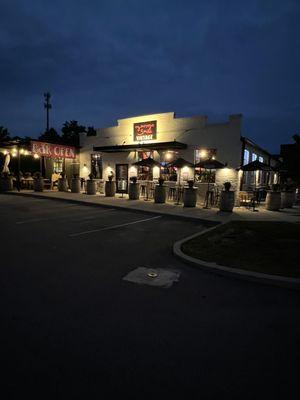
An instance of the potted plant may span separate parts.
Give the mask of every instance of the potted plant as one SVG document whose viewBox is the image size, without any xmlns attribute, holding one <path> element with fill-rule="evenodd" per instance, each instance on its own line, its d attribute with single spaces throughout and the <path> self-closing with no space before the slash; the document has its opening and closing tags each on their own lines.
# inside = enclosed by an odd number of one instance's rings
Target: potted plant
<svg viewBox="0 0 300 400">
<path fill-rule="evenodd" d="M 194 187 L 194 180 L 189 180 L 188 183 L 188 187 L 185 187 L 184 190 L 183 195 L 183 199 L 184 207 L 195 207 L 197 202 L 197 192 L 198 188 L 196 187 Z"/>
<path fill-rule="evenodd" d="M 295 189 L 290 185 L 285 185 L 284 189 L 281 193 L 281 208 L 292 208 L 295 202 L 296 194 Z"/>
<path fill-rule="evenodd" d="M 227 182 L 224 182 L 224 189 L 221 193 L 219 207 L 220 211 L 232 212 L 233 208 L 234 208 L 235 196 L 235 192 L 230 190 L 231 186 L 231 184 L 228 180 Z"/>
<path fill-rule="evenodd" d="M 80 179 L 79 174 L 74 174 L 71 181 L 71 192 L 74 193 L 80 193 L 80 186 L 81 182 Z"/>
<path fill-rule="evenodd" d="M 138 200 L 139 198 L 139 184 L 137 182 L 137 177 L 131 177 L 130 180 L 131 181 L 129 185 L 129 199 L 132 200 Z"/>
<path fill-rule="evenodd" d="M 0 192 L 12 191 L 13 189 L 13 177 L 7 172 L 3 172 L 0 178 Z"/>
<path fill-rule="evenodd" d="M 154 195 L 154 202 L 157 203 L 165 203 L 166 201 L 166 187 L 164 184 L 164 180 L 163 178 L 159 178 L 158 181 L 158 185 L 155 186 Z"/>
<path fill-rule="evenodd" d="M 34 179 L 33 184 L 34 191 L 38 192 L 42 192 L 44 188 L 44 180 L 41 173 L 40 172 L 36 172 L 34 175 Z"/>
<path fill-rule="evenodd" d="M 116 185 L 115 181 L 113 181 L 114 174 L 111 170 L 109 177 L 108 175 L 108 181 L 105 182 L 105 196 L 108 197 L 114 197 L 116 192 Z"/>
<path fill-rule="evenodd" d="M 95 181 L 94 176 L 91 172 L 89 175 L 89 179 L 87 181 L 86 189 L 86 193 L 89 195 L 95 195 L 96 193 L 96 179 Z"/>
<path fill-rule="evenodd" d="M 266 201 L 266 209 L 272 211 L 276 211 L 280 210 L 281 206 L 281 195 L 280 188 L 279 184 L 273 184 L 272 186 L 272 190 L 267 192 Z"/>
<path fill-rule="evenodd" d="M 63 171 L 61 174 L 61 176 L 58 180 L 58 191 L 67 192 L 68 190 L 68 184 L 67 180 L 66 175 Z"/>
</svg>

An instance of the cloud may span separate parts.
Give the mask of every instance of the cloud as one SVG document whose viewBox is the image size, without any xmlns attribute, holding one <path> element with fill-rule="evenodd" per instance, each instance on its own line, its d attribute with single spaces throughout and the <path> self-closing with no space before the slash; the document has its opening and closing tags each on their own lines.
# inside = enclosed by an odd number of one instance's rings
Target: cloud
<svg viewBox="0 0 300 400">
<path fill-rule="evenodd" d="M 299 87 L 299 30 L 297 16 L 299 5 L 294 1 L 253 1 L 249 2 L 231 1 L 124 1 L 56 1 L 31 3 L 11 0 L 3 1 L 0 18 L 0 83 L 2 95 L 0 101 L 0 122 L 17 134 L 37 135 L 44 128 L 43 92 L 49 90 L 53 96 L 52 123 L 58 129 L 66 119 L 75 119 L 93 126 L 112 125 L 117 118 L 153 112 L 176 111 L 177 115 L 206 114 L 218 118 L 224 118 L 230 113 L 243 112 L 246 120 L 247 134 L 270 144 L 275 131 L 276 140 L 283 141 L 298 128 L 300 121 L 297 110 Z M 267 122 L 275 119 L 279 122 L 268 127 Z"/>
</svg>

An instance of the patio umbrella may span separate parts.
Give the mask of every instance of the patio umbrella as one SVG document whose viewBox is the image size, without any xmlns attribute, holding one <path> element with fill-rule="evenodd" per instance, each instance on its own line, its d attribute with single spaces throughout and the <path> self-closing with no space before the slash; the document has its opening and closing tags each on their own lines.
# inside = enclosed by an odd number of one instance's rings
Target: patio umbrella
<svg viewBox="0 0 300 400">
<path fill-rule="evenodd" d="M 149 157 L 145 159 L 143 159 L 132 164 L 136 166 L 147 167 L 152 168 L 156 166 L 159 167 L 160 167 L 160 163 L 154 160 L 153 158 Z M 149 196 L 149 183 L 148 181 L 146 188 L 146 197 L 144 200 L 148 201 L 149 199 L 148 194 Z"/>
<path fill-rule="evenodd" d="M 256 172 L 257 171 L 262 171 L 269 172 L 273 171 L 273 168 L 269 165 L 261 162 L 257 160 L 256 160 L 247 164 L 240 167 L 240 168 L 243 172 L 248 171 Z M 255 190 L 256 188 L 256 176 L 255 178 Z M 243 176 L 242 178 L 242 183 L 243 181 Z"/>
<path fill-rule="evenodd" d="M 257 171 L 257 170 L 270 172 L 271 171 L 274 169 L 269 165 L 261 162 L 257 160 L 256 160 L 240 167 L 241 170 L 244 171 Z"/>
<path fill-rule="evenodd" d="M 207 190 L 205 204 L 204 208 L 209 208 L 208 205 L 209 190 L 210 184 L 211 170 L 220 169 L 225 168 L 226 165 L 217 160 L 213 159 L 209 159 L 207 160 L 201 161 L 195 164 L 195 167 L 198 167 L 203 168 L 210 171 L 210 177 L 209 175 Z"/>
<path fill-rule="evenodd" d="M 153 158 L 149 157 L 145 159 L 143 159 L 132 164 L 136 166 L 140 166 L 151 167 L 149 168 L 156 166 L 160 166 L 160 163 L 154 160 Z"/>
<path fill-rule="evenodd" d="M 175 204 L 179 205 L 180 204 L 179 199 L 179 191 L 180 183 L 181 169 L 184 167 L 194 167 L 194 164 L 182 158 L 179 158 L 167 164 L 167 167 L 174 167 L 179 169 L 179 175 L 178 186 L 177 203 Z"/>
<path fill-rule="evenodd" d="M 194 164 L 182 158 L 179 158 L 167 164 L 167 167 L 175 167 L 180 169 L 181 168 L 186 167 L 184 166 L 190 167 L 194 167 Z"/>
</svg>

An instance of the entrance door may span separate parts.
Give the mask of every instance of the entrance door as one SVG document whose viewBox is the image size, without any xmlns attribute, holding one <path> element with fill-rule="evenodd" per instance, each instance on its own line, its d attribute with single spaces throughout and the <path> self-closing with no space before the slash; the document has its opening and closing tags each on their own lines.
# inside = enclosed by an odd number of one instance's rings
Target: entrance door
<svg viewBox="0 0 300 400">
<path fill-rule="evenodd" d="M 119 193 L 127 193 L 128 189 L 128 164 L 116 164 L 116 192 Z"/>
</svg>

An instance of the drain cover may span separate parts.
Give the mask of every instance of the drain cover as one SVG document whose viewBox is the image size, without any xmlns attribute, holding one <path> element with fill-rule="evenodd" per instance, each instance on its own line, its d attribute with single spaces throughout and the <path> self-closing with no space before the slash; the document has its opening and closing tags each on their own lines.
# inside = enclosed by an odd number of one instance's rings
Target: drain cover
<svg viewBox="0 0 300 400">
<path fill-rule="evenodd" d="M 159 274 L 153 271 L 151 271 L 147 273 L 148 276 L 152 278 L 156 278 L 158 275 Z"/>
<path fill-rule="evenodd" d="M 127 274 L 123 279 L 124 280 L 130 282 L 165 288 L 171 287 L 173 283 L 178 281 L 181 273 L 175 270 L 159 268 L 155 269 L 143 267 L 138 267 L 132 271 Z"/>
</svg>

